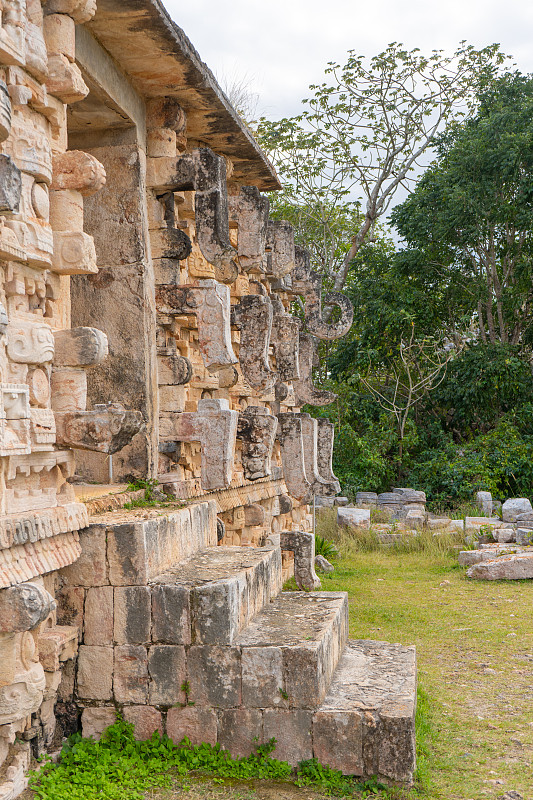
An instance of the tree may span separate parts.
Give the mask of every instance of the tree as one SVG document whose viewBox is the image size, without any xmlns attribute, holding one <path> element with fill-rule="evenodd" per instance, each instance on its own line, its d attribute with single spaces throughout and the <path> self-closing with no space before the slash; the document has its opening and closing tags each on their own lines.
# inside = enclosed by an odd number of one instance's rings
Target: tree
<svg viewBox="0 0 533 800">
<path fill-rule="evenodd" d="M 378 220 L 387 212 L 398 188 L 409 186 L 421 165 L 421 159 L 445 125 L 464 116 L 472 107 L 478 91 L 493 77 L 504 58 L 495 44 L 478 51 L 463 42 L 451 57 L 435 50 L 426 58 L 418 50 L 408 51 L 401 44 L 395 43 L 369 61 L 350 50 L 345 66 L 330 62 L 326 72 L 334 81 L 311 86 L 315 95 L 303 102 L 309 107 L 301 115 L 274 122 L 262 118 L 258 131 L 260 141 L 272 158 L 284 183 L 284 197 L 304 214 L 309 213 L 327 230 L 332 216 L 341 205 L 356 201 L 357 193 L 364 202 L 364 210 L 354 217 L 349 237 L 339 242 L 332 252 L 343 249 L 343 259 L 331 258 L 322 267 L 336 289 L 343 289 L 351 263 L 364 243 L 370 239 Z"/>
<path fill-rule="evenodd" d="M 419 280 L 429 285 L 436 280 L 447 285 L 450 293 L 475 322 L 482 343 L 530 346 L 533 341 L 533 131 L 533 76 L 515 72 L 498 77 L 480 93 L 478 113 L 463 122 L 452 125 L 437 142 L 437 158 L 424 174 L 412 194 L 392 212 L 391 218 L 407 246 L 403 256 L 406 261 L 416 261 L 419 267 Z"/>
</svg>

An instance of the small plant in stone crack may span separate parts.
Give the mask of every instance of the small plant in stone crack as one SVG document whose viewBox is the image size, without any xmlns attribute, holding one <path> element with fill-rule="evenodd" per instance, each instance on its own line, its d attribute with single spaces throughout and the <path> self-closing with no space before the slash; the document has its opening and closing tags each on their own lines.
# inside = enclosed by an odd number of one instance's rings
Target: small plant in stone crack
<svg viewBox="0 0 533 800">
<path fill-rule="evenodd" d="M 160 489 L 158 489 L 159 484 L 156 479 L 132 479 L 127 486 L 127 491 L 131 492 L 135 491 L 144 490 L 144 494 L 142 498 L 135 499 L 125 504 L 123 507 L 129 510 L 140 507 L 152 507 L 167 504 L 168 499 Z"/>
<path fill-rule="evenodd" d="M 179 703 L 175 705 L 182 707 L 194 706 L 195 702 L 190 700 L 191 689 L 189 680 L 185 680 L 181 685 L 180 689 L 184 693 L 185 697 L 185 703 Z"/>
<path fill-rule="evenodd" d="M 279 687 L 278 690 L 279 693 L 282 698 L 286 701 L 288 701 L 289 697 L 288 693 L 281 687 Z"/>
</svg>

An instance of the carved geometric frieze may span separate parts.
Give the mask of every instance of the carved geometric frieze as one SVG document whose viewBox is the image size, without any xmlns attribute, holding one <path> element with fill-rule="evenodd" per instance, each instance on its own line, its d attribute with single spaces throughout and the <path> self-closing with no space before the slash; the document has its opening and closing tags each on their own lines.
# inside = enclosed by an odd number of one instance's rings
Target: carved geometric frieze
<svg viewBox="0 0 533 800">
<path fill-rule="evenodd" d="M 51 409 L 45 408 L 31 408 L 31 440 L 32 450 L 50 450 L 56 442 L 56 427 L 54 413 Z"/>
<path fill-rule="evenodd" d="M 343 337 L 349 330 L 353 321 L 353 307 L 349 299 L 339 292 L 329 292 L 322 299 L 322 275 L 310 269 L 310 256 L 309 251 L 296 246 L 296 267 L 292 274 L 292 292 L 302 296 L 305 301 L 305 318 L 308 332 L 320 339 L 327 340 L 333 340 Z M 338 321 L 327 323 L 322 316 L 322 303 L 327 306 L 335 306 L 339 309 L 340 315 Z"/>
<path fill-rule="evenodd" d="M 300 406 L 306 404 L 317 406 L 322 406 L 330 404 L 336 399 L 337 395 L 329 391 L 316 389 L 313 384 L 312 379 L 312 372 L 316 357 L 316 348 L 314 339 L 310 335 L 300 333 L 299 338 L 299 366 L 300 378 L 293 382 L 296 400 L 296 404 Z"/>
<path fill-rule="evenodd" d="M 42 364 L 52 361 L 54 356 L 54 338 L 51 328 L 45 323 L 36 323 L 20 320 L 13 320 L 8 324 L 7 337 L 7 353 L 9 358 L 16 363 L 33 364 Z"/>
<path fill-rule="evenodd" d="M 81 554 L 78 531 L 74 530 L 53 537 L 22 545 L 15 545 L 8 549 L 0 550 L 0 588 L 14 585 L 62 568 L 74 563 Z"/>
<path fill-rule="evenodd" d="M 295 262 L 294 228 L 289 222 L 282 220 L 269 220 L 267 228 L 266 245 L 266 270 L 267 274 L 279 280 L 294 270 Z"/>
<path fill-rule="evenodd" d="M 208 148 L 199 148 L 176 158 L 171 157 L 149 158 L 147 166 L 147 181 L 149 186 L 159 192 L 194 191 L 196 234 L 199 247 L 205 259 L 215 267 L 217 280 L 223 283 L 233 283 L 237 277 L 238 271 L 235 261 L 237 254 L 230 242 L 226 177 L 226 165 L 223 157 L 216 154 Z"/>
<path fill-rule="evenodd" d="M 13 158 L 20 170 L 33 176 L 36 180 L 41 181 L 49 185 L 52 179 L 52 156 L 50 140 L 47 133 L 20 116 L 15 115 L 12 121 L 11 136 L 2 145 L 2 151 Z"/>
<path fill-rule="evenodd" d="M 110 403 L 106 405 L 96 405 L 94 409 L 89 411 L 71 411 L 55 413 L 57 443 L 62 446 L 111 454 L 117 452 L 127 445 L 144 425 L 141 412 L 128 410 L 117 403 Z"/>
<path fill-rule="evenodd" d="M 301 502 L 306 500 L 311 494 L 311 485 L 307 478 L 305 467 L 305 458 L 301 415 L 297 413 L 286 412 L 277 414 L 279 424 L 278 431 L 278 438 L 280 442 L 284 478 L 289 494 Z"/>
<path fill-rule="evenodd" d="M 318 429 L 318 469 L 320 476 L 334 487 L 334 494 L 338 494 L 341 488 L 340 483 L 334 474 L 332 461 L 333 457 L 334 435 L 334 424 L 323 418 L 317 419 Z"/>
<path fill-rule="evenodd" d="M 245 478 L 252 481 L 271 476 L 271 458 L 278 425 L 277 418 L 269 413 L 265 407 L 257 406 L 248 406 L 245 411 L 239 414 L 237 436 L 242 442 L 242 453 L 241 457 Z"/>
<path fill-rule="evenodd" d="M 268 357 L 273 314 L 272 305 L 268 297 L 253 295 L 246 295 L 240 298 L 240 302 L 231 308 L 231 321 L 240 331 L 239 361 L 244 378 L 254 389 L 268 391 L 272 384 L 273 374 L 270 368 Z"/>
<path fill-rule="evenodd" d="M 301 414 L 302 420 L 302 428 L 306 476 L 311 483 L 313 494 L 317 496 L 334 496 L 340 488 L 338 482 L 334 480 L 330 482 L 320 474 L 318 455 L 318 421 L 307 414 Z"/>
<path fill-rule="evenodd" d="M 238 362 L 233 350 L 231 340 L 230 313 L 231 309 L 229 287 L 212 280 L 206 280 L 195 286 L 156 285 L 156 305 L 159 313 L 170 316 L 189 315 L 196 315 L 198 330 L 199 348 L 207 370 L 211 372 Z"/>
<path fill-rule="evenodd" d="M 5 492 L 4 497 L 5 513 L 12 514 L 36 510 L 53 508 L 62 502 L 70 502 L 74 500 L 74 490 L 67 481 L 75 472 L 73 452 L 55 450 L 45 452 L 39 451 L 24 455 L 14 455 L 9 458 L 5 478 Z"/>
<path fill-rule="evenodd" d="M 0 383 L 0 456 L 22 455 L 31 453 L 29 389 L 26 384 L 16 384 Z"/>
<path fill-rule="evenodd" d="M 270 204 L 268 198 L 262 195 L 256 186 L 242 186 L 238 195 L 230 195 L 228 199 L 230 221 L 238 224 L 238 256 L 240 266 L 245 273 L 264 273 L 264 254 L 266 243 L 267 228 Z"/>
<path fill-rule="evenodd" d="M 165 441 L 200 442 L 201 448 L 201 477 L 203 491 L 225 488 L 231 483 L 233 468 L 238 420 L 239 416 L 237 411 L 230 410 L 228 401 L 224 399 L 201 399 L 198 403 L 198 411 L 164 414 L 160 415 L 160 440 Z"/>
<path fill-rule="evenodd" d="M 54 367 L 87 367 L 101 363 L 108 356 L 108 342 L 107 335 L 96 328 L 84 327 L 61 330 L 54 333 L 55 348 L 54 359 Z"/>
<path fill-rule="evenodd" d="M 34 544 L 40 540 L 58 536 L 69 531 L 76 531 L 89 526 L 87 507 L 84 503 L 72 502 L 54 508 L 10 515 L 0 516 L 0 550 L 26 544 Z"/>
</svg>

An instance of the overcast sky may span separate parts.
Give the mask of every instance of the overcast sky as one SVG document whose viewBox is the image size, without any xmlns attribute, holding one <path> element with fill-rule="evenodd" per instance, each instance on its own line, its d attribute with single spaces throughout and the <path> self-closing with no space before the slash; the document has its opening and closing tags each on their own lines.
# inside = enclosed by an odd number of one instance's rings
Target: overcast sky
<svg viewBox="0 0 533 800">
<path fill-rule="evenodd" d="M 477 47 L 499 42 L 503 51 L 514 56 L 519 70 L 533 73 L 533 2 L 525 0 L 380 0 L 262 0 L 195 0 L 186 3 L 181 0 L 163 0 L 171 16 L 185 32 L 201 56 L 221 82 L 245 79 L 250 81 L 251 89 L 259 95 L 259 111 L 272 118 L 299 113 L 301 98 L 308 96 L 308 84 L 321 81 L 327 61 L 344 62 L 347 50 L 352 49 L 361 54 L 371 56 L 381 51 L 392 41 L 403 42 L 408 48 L 419 47 L 424 53 L 436 48 L 452 52 L 463 38 Z"/>
</svg>

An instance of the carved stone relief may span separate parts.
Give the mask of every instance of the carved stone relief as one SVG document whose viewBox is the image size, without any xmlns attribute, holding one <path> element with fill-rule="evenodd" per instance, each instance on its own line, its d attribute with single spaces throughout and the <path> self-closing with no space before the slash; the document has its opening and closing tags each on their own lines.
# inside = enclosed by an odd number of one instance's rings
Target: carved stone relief
<svg viewBox="0 0 533 800">
<path fill-rule="evenodd" d="M 268 358 L 273 312 L 269 298 L 256 295 L 246 295 L 240 298 L 240 302 L 231 308 L 231 315 L 232 323 L 241 331 L 239 353 L 239 362 L 246 381 L 254 388 L 258 390 L 267 391 L 271 388 L 273 377 Z"/>
<path fill-rule="evenodd" d="M 301 415 L 297 413 L 285 412 L 278 414 L 278 438 L 280 442 L 284 478 L 290 495 L 300 501 L 305 501 L 310 497 L 311 485 L 307 477 L 305 469 L 305 459 Z"/>
<path fill-rule="evenodd" d="M 310 255 L 308 251 L 296 246 L 296 267 L 291 275 L 293 292 L 302 296 L 305 301 L 305 316 L 307 328 L 310 333 L 320 339 L 327 340 L 333 340 L 343 337 L 349 330 L 353 321 L 353 308 L 351 302 L 342 294 L 338 292 L 329 292 L 322 299 L 322 276 L 310 269 Z M 338 308 L 340 313 L 338 321 L 329 323 L 324 320 L 322 314 L 322 304 L 326 306 L 334 306 Z"/>
<path fill-rule="evenodd" d="M 238 255 L 240 267 L 247 273 L 264 273 L 264 257 L 270 204 L 268 198 L 264 197 L 255 186 L 242 186 L 238 195 L 232 195 L 228 197 L 230 221 L 238 224 Z"/>
<path fill-rule="evenodd" d="M 278 425 L 277 418 L 269 413 L 266 408 L 259 406 L 248 406 L 244 412 L 239 415 L 237 436 L 242 442 L 242 461 L 245 478 L 252 481 L 268 477 L 271 473 L 271 458 Z"/>
<path fill-rule="evenodd" d="M 315 363 L 316 353 L 315 340 L 308 334 L 299 333 L 299 366 L 300 378 L 293 382 L 295 394 L 296 404 L 300 406 L 306 404 L 317 406 L 322 406 L 330 404 L 336 399 L 337 395 L 327 390 L 319 390 L 314 387 L 312 372 Z"/>
</svg>

